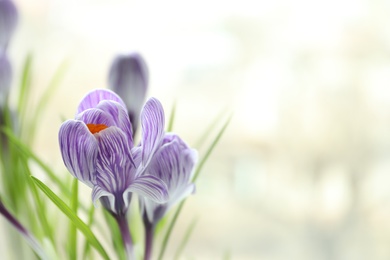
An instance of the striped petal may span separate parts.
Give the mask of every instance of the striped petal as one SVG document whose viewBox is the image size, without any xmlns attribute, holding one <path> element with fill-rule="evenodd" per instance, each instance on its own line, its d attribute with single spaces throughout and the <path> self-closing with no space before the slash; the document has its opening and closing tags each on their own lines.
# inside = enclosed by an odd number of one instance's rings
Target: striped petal
<svg viewBox="0 0 390 260">
<path fill-rule="evenodd" d="M 98 139 L 99 150 L 97 158 L 97 184 L 107 191 L 115 195 L 122 194 L 135 177 L 135 170 L 133 165 L 129 147 L 126 136 L 121 129 L 114 127 L 110 127 L 94 135 Z"/>
<path fill-rule="evenodd" d="M 163 182 L 158 178 L 154 176 L 150 175 L 144 175 L 138 177 L 132 182 L 123 194 L 123 199 L 127 198 L 128 194 L 132 192 L 136 193 L 141 196 L 149 199 L 156 202 L 160 203 L 164 203 L 168 200 L 168 195 L 167 188 L 164 182 Z"/>
<path fill-rule="evenodd" d="M 89 131 L 86 125 L 82 121 L 72 120 L 68 120 L 62 124 L 59 133 L 59 140 L 62 157 L 65 165 L 73 176 L 91 187 L 94 185 L 95 181 L 96 161 L 98 150 L 98 144 L 96 139 Z"/>
<path fill-rule="evenodd" d="M 163 108 L 160 102 L 156 98 L 152 98 L 148 100 L 143 108 L 141 115 L 142 131 L 141 145 L 142 151 L 141 159 L 142 163 L 142 168 L 146 168 L 155 152 L 161 144 L 164 134 L 165 121 Z"/>
<path fill-rule="evenodd" d="M 110 101 L 102 101 L 96 108 L 100 109 L 110 115 L 110 116 L 115 123 L 115 127 L 116 126 L 122 130 L 125 134 L 127 138 L 129 145 L 130 148 L 134 147 L 133 146 L 133 136 L 131 123 L 126 110 L 119 103 Z"/>
<path fill-rule="evenodd" d="M 189 181 L 197 159 L 197 151 L 189 148 L 177 135 L 171 134 L 167 134 L 164 138 L 162 147 L 156 152 L 145 173 L 155 176 L 163 181 L 167 185 L 169 197 L 166 203 L 162 204 L 158 203 L 142 198 L 140 200 L 141 208 L 146 215 L 151 223 L 157 223 L 171 207 L 195 191 L 195 185 Z"/>
<path fill-rule="evenodd" d="M 97 185 L 96 184 L 93 188 L 92 193 L 92 200 L 96 208 L 97 206 L 97 200 L 99 200 L 100 199 L 103 206 L 108 210 L 114 213 L 116 213 L 115 206 L 115 200 L 114 195 L 105 190 L 101 187 Z"/>
<path fill-rule="evenodd" d="M 111 115 L 104 111 L 100 109 L 92 108 L 94 109 L 88 109 L 84 111 L 76 116 L 76 120 L 78 120 L 82 121 L 86 124 L 102 124 L 108 126 L 106 127 L 112 126 L 116 126 L 116 124 Z"/>
<path fill-rule="evenodd" d="M 161 204 L 148 199 L 143 197 L 142 196 L 139 200 L 140 208 L 141 212 L 143 212 L 147 217 L 150 223 L 156 223 L 165 215 L 168 210 L 168 206 L 167 208 L 168 203 L 165 203 Z"/>
<path fill-rule="evenodd" d="M 167 185 L 170 195 L 171 196 L 188 184 L 195 164 L 197 161 L 197 151 L 188 147 L 179 136 L 172 134 L 167 134 L 164 138 L 162 147 L 156 153 L 147 170 L 147 173 L 162 179 Z"/>
<path fill-rule="evenodd" d="M 86 95 L 82 100 L 79 105 L 76 115 L 90 108 L 95 108 L 101 101 L 105 100 L 109 100 L 117 102 L 123 106 L 125 108 L 127 107 L 126 106 L 120 97 L 112 91 L 104 89 L 95 89 L 86 94 Z"/>
</svg>

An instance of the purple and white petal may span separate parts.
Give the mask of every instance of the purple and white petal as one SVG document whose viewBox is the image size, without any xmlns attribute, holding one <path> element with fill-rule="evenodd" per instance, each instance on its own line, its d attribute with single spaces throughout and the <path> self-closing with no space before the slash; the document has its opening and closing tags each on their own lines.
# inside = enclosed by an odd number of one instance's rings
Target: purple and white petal
<svg viewBox="0 0 390 260">
<path fill-rule="evenodd" d="M 96 139 L 89 131 L 86 125 L 82 121 L 72 120 L 68 120 L 62 124 L 59 133 L 59 140 L 61 153 L 64 163 L 72 175 L 91 187 L 95 184 L 96 161 L 98 150 L 98 144 Z"/>
<path fill-rule="evenodd" d="M 127 141 L 127 137 L 120 128 L 114 127 L 110 127 L 95 134 L 96 139 L 98 140 L 99 150 L 97 158 L 97 177 L 96 181 L 98 185 L 102 187 L 107 191 L 115 195 L 116 194 L 121 193 L 125 190 L 135 177 L 135 171 L 133 168 L 132 157 L 130 153 L 130 149 Z"/>
<path fill-rule="evenodd" d="M 154 176 L 148 175 L 144 175 L 138 177 L 131 183 L 123 194 L 123 199 L 127 198 L 127 193 L 132 192 L 136 193 L 141 196 L 145 197 L 153 201 L 160 203 L 165 203 L 168 198 L 167 185 L 158 178 Z"/>
<path fill-rule="evenodd" d="M 144 197 L 140 197 L 139 201 L 140 205 L 140 208 L 141 212 L 145 212 L 148 219 L 150 223 L 157 223 L 165 214 L 168 210 L 168 203 L 162 203 L 164 204 L 157 203 L 149 199 Z"/>
<path fill-rule="evenodd" d="M 95 108 L 91 108 L 84 111 L 76 116 L 76 120 L 78 120 L 82 121 L 86 124 L 102 124 L 108 126 L 106 127 L 112 126 L 116 126 L 116 124 L 114 120 L 109 113 L 106 112 L 100 109 Z"/>
<path fill-rule="evenodd" d="M 92 199 L 93 203 L 97 208 L 97 201 L 100 199 L 104 207 L 115 213 L 115 199 L 114 195 L 109 192 L 105 190 L 101 187 L 97 185 L 96 184 L 93 188 L 92 193 Z"/>
<path fill-rule="evenodd" d="M 142 131 L 141 144 L 142 152 L 141 159 L 142 163 L 142 167 L 146 167 L 149 163 L 153 155 L 160 145 L 164 136 L 164 129 L 165 125 L 164 112 L 163 108 L 160 102 L 156 98 L 152 98 L 148 100 L 143 108 L 141 115 Z"/>
<path fill-rule="evenodd" d="M 117 102 L 123 106 L 126 110 L 126 105 L 118 95 L 112 91 L 104 89 L 95 89 L 86 94 L 86 95 L 82 100 L 79 105 L 76 115 L 82 112 L 87 109 L 91 108 L 95 108 L 101 101 L 105 100 L 109 100 Z"/>
<path fill-rule="evenodd" d="M 168 210 L 173 206 L 178 203 L 182 200 L 190 195 L 195 193 L 195 184 L 191 183 L 187 183 L 189 184 L 183 185 L 171 193 L 170 194 L 169 202 L 167 204 L 167 210 Z"/>
<path fill-rule="evenodd" d="M 189 183 L 194 166 L 197 160 L 197 151 L 188 147 L 177 135 L 166 135 L 164 138 L 164 145 L 157 151 L 149 165 L 146 172 L 163 180 L 167 185 L 170 194 L 181 188 Z"/>
<path fill-rule="evenodd" d="M 115 124 L 115 126 L 119 127 L 124 132 L 127 137 L 130 149 L 131 148 L 133 147 L 133 136 L 131 123 L 128 116 L 127 111 L 119 103 L 110 101 L 102 101 L 96 108 L 100 109 L 110 115 Z"/>
</svg>

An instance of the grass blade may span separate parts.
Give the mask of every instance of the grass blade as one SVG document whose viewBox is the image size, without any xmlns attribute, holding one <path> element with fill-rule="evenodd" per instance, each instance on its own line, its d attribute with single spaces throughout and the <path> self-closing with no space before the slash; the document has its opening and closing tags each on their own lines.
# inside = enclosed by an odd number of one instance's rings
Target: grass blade
<svg viewBox="0 0 390 260">
<path fill-rule="evenodd" d="M 169 119 L 168 127 L 167 128 L 167 132 L 171 132 L 172 131 L 175 118 L 176 112 L 176 102 L 174 102 L 172 108 Z"/>
<path fill-rule="evenodd" d="M 90 209 L 88 213 L 88 220 L 87 224 L 88 226 L 92 226 L 93 222 L 95 209 L 94 205 L 91 205 Z M 85 241 L 84 252 L 83 250 L 83 255 L 82 259 L 90 259 L 90 257 L 87 257 L 90 251 L 90 243 L 87 242 L 89 241 Z"/>
<path fill-rule="evenodd" d="M 225 131 L 230 122 L 232 117 L 230 115 L 229 117 L 221 129 L 218 133 L 209 147 L 206 152 L 205 157 L 204 155 L 201 161 L 200 161 L 196 170 L 193 177 L 192 182 L 195 182 L 199 175 L 205 163 L 208 159 L 211 153 L 214 149 L 218 143 Z"/>
<path fill-rule="evenodd" d="M 188 241 L 197 223 L 197 218 L 195 218 L 190 224 L 185 234 L 183 239 L 180 241 L 182 241 L 178 248 L 174 257 L 175 260 L 178 260 Z"/>
<path fill-rule="evenodd" d="M 217 143 L 218 143 L 230 122 L 231 118 L 231 116 L 230 116 L 225 123 L 218 133 L 214 140 L 207 150 L 205 155 L 202 159 L 199 164 L 192 180 L 194 183 L 198 177 L 200 172 L 211 153 L 214 149 Z M 165 236 L 163 240 L 162 245 L 158 259 L 162 260 L 166 249 L 167 245 L 169 239 L 174 226 L 181 211 L 184 205 L 186 200 L 183 200 L 179 205 L 175 212 L 174 216 L 169 226 Z"/>
<path fill-rule="evenodd" d="M 38 121 L 50 99 L 53 95 L 55 91 L 58 87 L 65 74 L 66 70 L 68 66 L 68 62 L 64 60 L 56 70 L 54 75 L 51 79 L 48 86 L 45 90 L 44 93 L 39 100 L 36 108 L 34 112 L 33 111 L 32 119 L 30 122 L 28 135 L 27 140 L 32 140 L 35 135 L 36 127 L 37 126 L 36 122 L 38 122 Z"/>
<path fill-rule="evenodd" d="M 69 257 L 70 259 L 75 260 L 77 259 L 77 229 L 75 225 L 71 223 L 70 222 L 69 233 L 68 247 Z M 72 194 L 70 206 L 71 210 L 77 215 L 78 203 L 78 179 L 74 178 L 73 180 L 72 189 Z"/>
<path fill-rule="evenodd" d="M 22 78 L 19 89 L 18 110 L 20 118 L 20 125 L 24 125 L 22 124 L 24 121 L 27 104 L 27 98 L 29 95 L 29 87 L 31 83 L 31 73 L 32 55 L 28 54 L 25 60 L 23 68 L 22 77 Z"/>
<path fill-rule="evenodd" d="M 72 196 L 71 195 L 68 189 L 62 180 L 60 180 L 52 170 L 42 161 L 32 152 L 30 148 L 23 143 L 10 129 L 6 128 L 1 128 L 2 132 L 7 135 L 7 136 L 11 142 L 13 142 L 16 147 L 21 151 L 23 155 L 31 159 L 39 165 L 46 173 L 51 180 L 57 185 L 58 185 L 62 193 L 66 195 L 68 198 Z"/>
<path fill-rule="evenodd" d="M 72 210 L 70 207 L 55 194 L 42 182 L 38 179 L 33 176 L 31 176 L 35 184 L 40 188 L 42 192 L 44 192 L 51 201 L 66 215 L 79 230 L 83 233 L 86 238 L 90 243 L 100 254 L 104 259 L 110 259 L 104 249 L 91 230 Z"/>
<path fill-rule="evenodd" d="M 196 148 L 200 148 L 204 143 L 207 139 L 211 132 L 217 125 L 223 117 L 223 115 L 227 112 L 224 110 L 222 110 L 212 121 L 208 126 L 201 136 L 195 144 L 194 147 Z"/>
</svg>

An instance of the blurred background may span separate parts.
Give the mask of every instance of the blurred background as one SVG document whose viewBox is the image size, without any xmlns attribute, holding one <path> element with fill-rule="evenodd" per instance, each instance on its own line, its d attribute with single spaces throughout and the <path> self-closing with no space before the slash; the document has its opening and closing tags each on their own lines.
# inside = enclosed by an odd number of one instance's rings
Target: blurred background
<svg viewBox="0 0 390 260">
<path fill-rule="evenodd" d="M 312 1 L 308 0 L 242 1 L 202 0 L 195 1 L 111 0 L 14 0 L 21 14 L 18 28 L 9 47 L 9 55 L 14 67 L 14 85 L 19 84 L 23 61 L 28 53 L 33 54 L 33 101 L 42 95 L 57 67 L 65 60 L 70 64 L 59 89 L 51 99 L 33 149 L 59 172 L 65 172 L 59 151 L 57 137 L 62 118 L 72 118 L 79 102 L 88 90 L 107 87 L 108 70 L 115 55 L 138 50 L 148 63 L 151 77 L 148 94 L 161 100 L 168 115 L 173 103 L 177 101 L 177 116 L 173 129 L 190 144 L 195 144 L 210 124 L 220 115 L 224 118 L 233 111 L 233 118 L 224 136 L 205 166 L 197 185 L 197 194 L 190 198 L 183 211 L 168 249 L 167 259 L 173 254 L 187 227 L 194 217 L 198 219 L 196 228 L 183 255 L 183 259 L 222 259 L 225 255 L 235 259 L 354 259 L 390 259 L 390 93 L 390 2 L 383 0 L 346 0 Z M 89 198 L 90 190 L 85 188 L 85 197 Z"/>
</svg>

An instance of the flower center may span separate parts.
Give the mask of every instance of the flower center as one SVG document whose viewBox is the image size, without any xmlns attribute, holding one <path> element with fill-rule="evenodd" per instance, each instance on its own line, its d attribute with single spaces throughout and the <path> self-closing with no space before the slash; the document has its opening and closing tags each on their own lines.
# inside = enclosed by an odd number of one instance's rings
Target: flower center
<svg viewBox="0 0 390 260">
<path fill-rule="evenodd" d="M 108 126 L 104 124 L 86 124 L 90 132 L 93 134 L 97 133 L 107 128 L 108 128 Z"/>
</svg>

